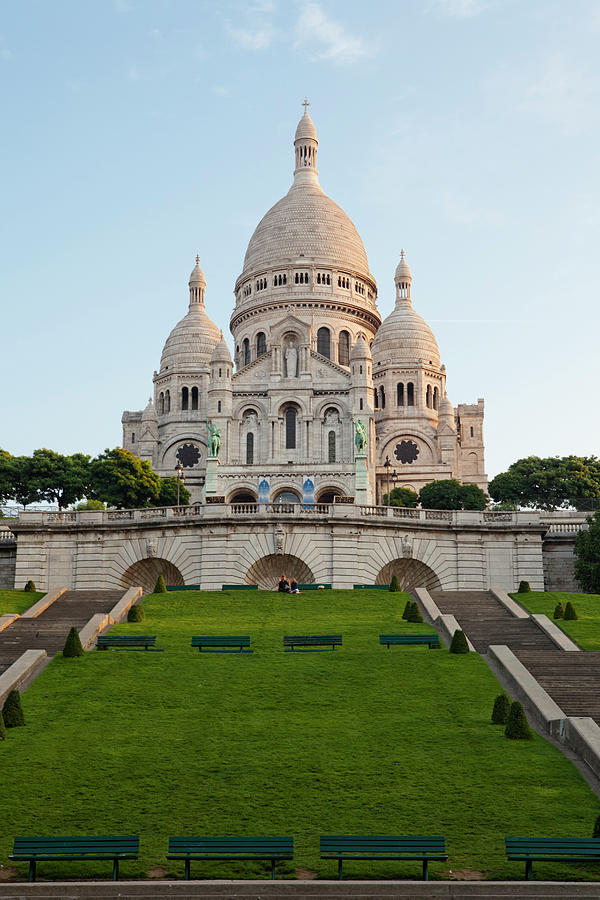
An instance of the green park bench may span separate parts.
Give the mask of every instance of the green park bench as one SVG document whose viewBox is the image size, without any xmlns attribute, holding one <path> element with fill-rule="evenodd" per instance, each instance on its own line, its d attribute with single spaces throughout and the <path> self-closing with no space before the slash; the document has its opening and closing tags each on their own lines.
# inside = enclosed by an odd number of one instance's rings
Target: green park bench
<svg viewBox="0 0 600 900">
<path fill-rule="evenodd" d="M 258 584 L 222 584 L 222 591 L 231 590 L 258 590 Z"/>
<path fill-rule="evenodd" d="M 235 652 L 252 653 L 253 651 L 250 647 L 251 636 L 193 636 L 191 642 L 191 646 L 199 648 L 199 652 Z"/>
<path fill-rule="evenodd" d="M 286 652 L 293 652 L 300 647 L 299 652 L 304 652 L 319 651 L 330 647 L 331 651 L 335 651 L 336 647 L 342 645 L 342 634 L 338 635 L 308 635 L 286 636 L 283 637 L 284 648 Z"/>
<path fill-rule="evenodd" d="M 277 860 L 293 860 L 293 837 L 170 837 L 167 859 L 183 860 L 185 864 L 185 879 L 190 880 L 190 861 L 198 860 L 271 860 L 271 879 L 275 879 L 275 866 Z"/>
<path fill-rule="evenodd" d="M 390 584 L 354 584 L 353 587 L 354 590 L 360 590 L 364 589 L 373 590 L 382 590 L 389 591 Z"/>
<path fill-rule="evenodd" d="M 428 880 L 428 864 L 431 860 L 444 861 L 448 858 L 445 852 L 445 838 L 441 836 L 320 836 L 320 858 L 325 859 L 338 859 L 338 876 L 341 881 L 343 876 L 342 867 L 344 860 L 422 860 L 423 880 Z"/>
<path fill-rule="evenodd" d="M 525 875 L 527 880 L 533 880 L 532 861 L 567 862 L 595 862 L 600 861 L 600 838 L 583 839 L 575 838 L 545 838 L 523 837 L 505 837 L 506 854 L 509 860 L 525 862 Z"/>
<path fill-rule="evenodd" d="M 428 645 L 429 649 L 439 648 L 440 644 L 438 633 L 424 633 L 419 634 L 401 634 L 379 635 L 379 644 L 386 645 L 389 650 L 390 645 Z"/>
<path fill-rule="evenodd" d="M 118 636 L 104 635 L 97 638 L 97 650 L 142 650 L 160 652 L 164 652 L 163 650 L 155 647 L 156 641 L 156 635 L 151 636 L 147 635 L 142 636 L 138 635 L 116 635 Z"/>
<path fill-rule="evenodd" d="M 332 590 L 332 584 L 318 583 L 311 583 L 309 584 L 298 584 L 298 589 L 301 591 L 319 590 L 321 589 Z"/>
<path fill-rule="evenodd" d="M 13 852 L 9 858 L 17 862 L 29 861 L 28 881 L 33 882 L 36 878 L 36 863 L 40 861 L 75 860 L 113 860 L 113 881 L 118 880 L 119 868 L 119 861 L 125 859 L 137 860 L 139 852 L 139 835 L 126 835 L 124 836 L 63 836 L 41 837 L 15 837 Z"/>
<path fill-rule="evenodd" d="M 169 593 L 169 591 L 189 591 L 191 590 L 196 591 L 200 591 L 200 584 L 195 585 L 166 585 L 166 589 Z"/>
</svg>

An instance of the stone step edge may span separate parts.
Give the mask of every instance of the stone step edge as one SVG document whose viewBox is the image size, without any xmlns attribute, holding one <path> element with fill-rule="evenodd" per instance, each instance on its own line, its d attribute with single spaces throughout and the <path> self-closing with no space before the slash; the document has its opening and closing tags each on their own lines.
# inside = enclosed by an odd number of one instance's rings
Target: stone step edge
<svg viewBox="0 0 600 900">
<path fill-rule="evenodd" d="M 36 618 L 49 608 L 53 603 L 67 591 L 67 587 L 59 587 L 50 590 L 38 601 L 20 615 L 23 618 Z"/>
<path fill-rule="evenodd" d="M 420 605 L 425 613 L 425 619 L 437 630 L 446 647 L 450 646 L 455 630 L 464 630 L 455 617 L 450 614 L 442 614 L 439 608 L 429 593 L 426 588 L 416 588 L 413 592 L 416 596 Z M 469 647 L 469 651 L 475 652 L 475 648 L 467 636 L 467 642 Z"/>
<path fill-rule="evenodd" d="M 23 652 L 19 658 L 0 675 L 0 707 L 2 707 L 10 691 L 14 689 L 20 690 L 23 685 L 27 683 L 41 671 L 47 658 L 47 654 L 46 650 L 32 650 L 30 649 Z"/>
</svg>

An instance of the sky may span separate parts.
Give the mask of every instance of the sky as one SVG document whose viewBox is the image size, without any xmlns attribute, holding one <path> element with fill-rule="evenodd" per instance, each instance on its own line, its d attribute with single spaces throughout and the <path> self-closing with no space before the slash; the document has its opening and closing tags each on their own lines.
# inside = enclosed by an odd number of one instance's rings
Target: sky
<svg viewBox="0 0 600 900">
<path fill-rule="evenodd" d="M 319 138 L 320 185 L 351 217 L 362 237 L 379 291 L 378 307 L 384 318 L 394 308 L 394 270 L 404 247 L 413 274 L 412 302 L 437 336 L 452 404 L 485 398 L 486 468 L 490 478 L 524 455 L 598 455 L 600 432 L 597 401 L 600 319 L 600 0 L 581 0 L 370 0 L 212 0 L 0 0 L 0 287 L 3 387 L 0 404 L 0 448 L 26 455 L 38 447 L 93 454 L 121 443 L 121 411 L 145 407 L 166 336 L 188 309 L 188 280 L 197 252 L 207 279 L 206 309 L 228 339 L 234 287 L 252 231 L 267 210 L 287 191 L 292 181 L 294 132 L 306 95 Z"/>
</svg>

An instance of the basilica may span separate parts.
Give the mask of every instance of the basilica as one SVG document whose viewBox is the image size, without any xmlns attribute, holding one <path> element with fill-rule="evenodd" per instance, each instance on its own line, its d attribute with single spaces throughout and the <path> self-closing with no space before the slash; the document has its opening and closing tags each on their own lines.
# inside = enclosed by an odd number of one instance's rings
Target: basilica
<svg viewBox="0 0 600 900">
<path fill-rule="evenodd" d="M 240 503 L 348 503 L 379 504 L 394 485 L 416 490 L 432 480 L 454 478 L 486 489 L 483 435 L 484 400 L 453 407 L 446 393 L 446 372 L 433 331 L 413 307 L 411 272 L 403 252 L 395 272 L 395 310 L 382 322 L 377 306 L 377 289 L 361 238 L 348 216 L 321 188 L 317 168 L 318 138 L 306 105 L 294 138 L 294 170 L 291 188 L 262 218 L 249 241 L 241 273 L 234 286 L 235 303 L 230 322 L 234 351 L 233 358 L 222 334 L 206 313 L 207 283 L 198 258 L 189 278 L 189 309 L 165 341 L 152 397 L 144 410 L 123 412 L 123 446 L 145 460 L 163 477 L 183 472 L 193 502 Z"/>
</svg>

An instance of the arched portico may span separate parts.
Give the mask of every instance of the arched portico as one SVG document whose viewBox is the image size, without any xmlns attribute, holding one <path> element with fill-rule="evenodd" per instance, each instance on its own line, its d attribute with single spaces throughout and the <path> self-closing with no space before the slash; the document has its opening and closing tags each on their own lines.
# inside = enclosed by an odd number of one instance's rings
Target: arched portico
<svg viewBox="0 0 600 900">
<path fill-rule="evenodd" d="M 316 582 L 314 576 L 309 566 L 296 556 L 288 554 L 270 554 L 259 559 L 248 569 L 245 579 L 246 584 L 258 584 L 259 589 L 266 590 L 275 590 L 280 577 L 284 572 L 289 580 L 293 578 L 299 583 L 308 584 Z"/>
<path fill-rule="evenodd" d="M 399 586 L 403 591 L 410 591 L 417 587 L 421 587 L 431 590 L 441 590 L 441 584 L 438 576 L 431 568 L 419 560 L 412 558 L 398 558 L 387 563 L 379 572 L 375 580 L 375 584 L 389 584 L 393 575 L 398 578 Z"/>
<path fill-rule="evenodd" d="M 152 593 L 160 574 L 164 577 L 165 583 L 171 585 L 184 585 L 184 579 L 179 569 L 172 563 L 165 559 L 157 557 L 148 557 L 133 564 L 122 574 L 119 585 L 127 588 L 141 586 L 144 594 Z"/>
</svg>

